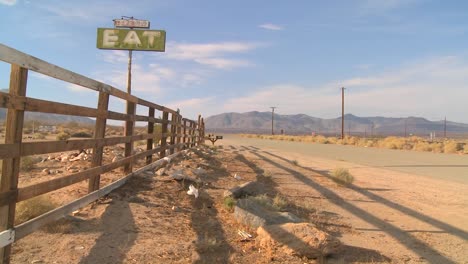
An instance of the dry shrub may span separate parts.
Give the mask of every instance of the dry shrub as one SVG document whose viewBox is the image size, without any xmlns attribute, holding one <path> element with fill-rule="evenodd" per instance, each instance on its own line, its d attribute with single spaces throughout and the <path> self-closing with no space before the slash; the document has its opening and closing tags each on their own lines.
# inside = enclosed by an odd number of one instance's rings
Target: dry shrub
<svg viewBox="0 0 468 264">
<path fill-rule="evenodd" d="M 358 145 L 358 144 L 360 140 L 358 137 L 348 136 L 346 136 L 343 141 L 343 144 L 346 145 Z"/>
<path fill-rule="evenodd" d="M 25 156 L 21 158 L 20 165 L 20 170 L 23 171 L 28 171 L 32 170 L 35 166 L 36 162 L 37 164 L 37 159 L 34 158 L 30 156 Z"/>
<path fill-rule="evenodd" d="M 333 180 L 336 182 L 342 185 L 349 185 L 353 183 L 354 179 L 354 177 L 350 174 L 348 169 L 344 168 L 337 168 L 332 172 Z"/>
<path fill-rule="evenodd" d="M 62 132 L 60 133 L 56 136 L 57 141 L 58 140 L 68 140 L 70 138 L 70 134 L 65 132 Z"/>
<path fill-rule="evenodd" d="M 45 133 L 35 133 L 33 136 L 34 139 L 45 139 L 46 137 Z"/>
<path fill-rule="evenodd" d="M 422 141 L 420 142 L 415 142 L 413 148 L 413 150 L 420 151 L 424 151 L 428 152 L 432 151 L 432 149 L 431 144 L 427 142 Z"/>
<path fill-rule="evenodd" d="M 15 225 L 17 225 L 27 221 L 45 213 L 55 208 L 57 205 L 50 200 L 48 196 L 42 195 L 18 203 L 16 207 L 15 220 Z"/>
<path fill-rule="evenodd" d="M 227 196 L 229 197 L 225 197 L 223 201 L 224 206 L 228 211 L 232 212 L 234 208 L 235 204 L 236 206 L 236 201 L 233 197 Z"/>
<path fill-rule="evenodd" d="M 327 139 L 329 144 L 337 144 L 338 140 L 338 138 L 334 137 L 330 137 L 328 138 Z"/>
<path fill-rule="evenodd" d="M 85 131 L 80 131 L 78 132 L 74 133 L 70 136 L 72 137 L 83 138 L 92 138 L 92 134 Z"/>
<path fill-rule="evenodd" d="M 329 142 L 327 138 L 321 135 L 317 135 L 319 136 L 316 136 L 314 140 L 315 140 L 315 142 L 322 144 L 328 144 Z"/>
<path fill-rule="evenodd" d="M 273 199 L 272 204 L 278 211 L 282 211 L 285 210 L 288 205 L 288 201 L 285 198 L 278 194 L 276 194 L 276 195 Z"/>
<path fill-rule="evenodd" d="M 406 147 L 407 143 L 405 138 L 397 137 L 388 137 L 379 142 L 379 146 L 384 148 L 391 149 L 409 149 Z"/>
<path fill-rule="evenodd" d="M 468 143 L 465 143 L 463 147 L 463 152 L 466 154 L 468 154 Z"/>
<path fill-rule="evenodd" d="M 443 153 L 444 151 L 444 147 L 442 143 L 438 143 L 436 142 L 431 144 L 432 152 L 437 153 Z"/>
<path fill-rule="evenodd" d="M 460 150 L 461 150 L 460 146 L 459 146 L 458 142 L 451 140 L 449 141 L 445 141 L 444 144 L 444 153 L 456 153 Z"/>
</svg>

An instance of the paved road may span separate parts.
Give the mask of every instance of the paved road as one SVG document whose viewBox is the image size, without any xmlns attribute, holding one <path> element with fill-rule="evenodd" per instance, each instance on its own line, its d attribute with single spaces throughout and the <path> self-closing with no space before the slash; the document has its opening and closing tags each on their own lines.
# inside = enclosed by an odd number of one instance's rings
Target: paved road
<svg viewBox="0 0 468 264">
<path fill-rule="evenodd" d="M 328 159 L 345 161 L 375 167 L 380 167 L 392 170 L 420 175 L 461 183 L 468 184 L 468 155 L 444 154 L 410 151 L 355 147 L 351 146 L 333 145 L 270 140 L 245 138 L 235 135 L 224 135 L 223 144 L 253 146 L 261 148 L 266 148 L 298 153 L 302 155 L 313 156 Z"/>
</svg>

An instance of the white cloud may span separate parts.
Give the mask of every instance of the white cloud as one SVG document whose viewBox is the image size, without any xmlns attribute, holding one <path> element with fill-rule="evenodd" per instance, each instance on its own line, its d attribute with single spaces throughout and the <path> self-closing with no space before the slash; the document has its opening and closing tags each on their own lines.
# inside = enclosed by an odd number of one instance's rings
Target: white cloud
<svg viewBox="0 0 468 264">
<path fill-rule="evenodd" d="M 269 23 L 264 24 L 258 26 L 258 27 L 269 30 L 276 31 L 280 31 L 284 29 L 282 26 L 277 25 Z"/>
<path fill-rule="evenodd" d="M 319 87 L 311 87 L 288 84 L 278 85 L 261 88 L 250 94 L 237 98 L 232 98 L 220 103 L 224 106 L 218 112 L 268 111 L 270 106 L 278 106 L 277 113 L 286 114 L 306 113 L 313 116 L 331 118 L 338 117 L 341 112 L 341 100 L 340 87 L 345 85 L 345 108 L 346 112 L 364 116 L 420 116 L 435 119 L 441 119 L 446 115 L 450 120 L 468 122 L 466 115 L 466 98 L 468 98 L 468 84 L 465 79 L 468 74 L 468 64 L 466 58 L 449 56 L 440 57 L 403 65 L 399 68 L 364 77 L 359 76 L 342 81 L 333 81 Z"/>
<path fill-rule="evenodd" d="M 185 117 L 195 120 L 198 118 L 198 114 L 200 114 L 204 117 L 207 117 L 207 114 L 213 114 L 215 113 L 207 110 L 208 109 L 212 109 L 217 106 L 216 97 L 205 97 L 201 98 L 193 98 L 184 100 L 174 101 L 167 104 L 168 107 L 174 109 L 180 109 L 180 113 Z"/>
<path fill-rule="evenodd" d="M 168 43 L 166 57 L 171 59 L 180 60 L 190 60 L 200 64 L 220 69 L 229 69 L 239 67 L 251 66 L 253 64 L 246 60 L 228 57 L 228 55 L 243 53 L 247 52 L 256 48 L 260 45 L 252 43 L 230 42 L 195 44 L 179 43 L 171 42 L 173 43 Z"/>
<path fill-rule="evenodd" d="M 9 5 L 7 6 L 12 6 L 16 4 L 17 2 L 17 0 L 0 0 L 0 4 Z"/>
</svg>

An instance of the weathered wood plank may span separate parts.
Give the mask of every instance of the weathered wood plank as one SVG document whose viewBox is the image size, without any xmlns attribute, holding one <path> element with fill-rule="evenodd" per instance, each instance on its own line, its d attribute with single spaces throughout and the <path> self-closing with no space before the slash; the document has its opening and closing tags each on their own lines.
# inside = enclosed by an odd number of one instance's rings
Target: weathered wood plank
<svg viewBox="0 0 468 264">
<path fill-rule="evenodd" d="M 106 123 L 106 118 L 98 117 L 96 120 L 94 135 L 94 139 L 102 139 L 105 137 Z M 98 109 L 100 116 L 106 113 L 108 109 L 109 101 L 109 94 L 107 93 L 100 92 L 98 100 Z M 93 152 L 92 167 L 97 167 L 101 166 L 102 162 L 103 152 L 103 146 L 98 146 L 93 148 Z M 88 194 L 99 189 L 100 179 L 100 175 L 93 175 L 89 180 L 88 187 Z"/>
<path fill-rule="evenodd" d="M 36 196 L 60 189 L 61 188 L 89 179 L 94 176 L 108 172 L 124 165 L 135 161 L 149 155 L 159 152 L 161 148 L 154 148 L 154 149 L 140 153 L 136 154 L 132 156 L 121 159 L 114 162 L 97 167 L 91 168 L 84 171 L 72 174 L 57 178 L 51 180 L 28 186 L 18 189 L 18 202 L 29 199 Z"/>
<path fill-rule="evenodd" d="M 122 143 L 127 143 L 133 141 L 145 140 L 152 137 L 152 135 L 146 134 L 141 134 L 127 137 L 125 136 L 104 138 L 100 139 L 74 139 L 59 141 L 48 141 L 28 142 L 22 143 L 21 151 L 18 155 L 17 151 L 8 156 L 6 152 L 4 155 L 8 157 L 25 156 L 43 154 L 61 152 L 66 151 L 86 149 L 114 145 Z M 4 145 L 0 145 L 0 153 L 9 149 L 14 147 L 7 147 L 3 151 Z"/>
<path fill-rule="evenodd" d="M 22 133 L 24 118 L 24 111 L 20 110 L 8 109 L 6 118 L 5 129 L 5 144 L 16 144 L 20 145 L 22 141 Z M 17 190 L 20 165 L 20 158 L 16 157 L 14 158 L 4 159 L 2 165 L 2 172 L 0 180 L 0 193 Z M 25 96 L 28 76 L 28 70 L 17 65 L 11 65 L 10 84 L 9 93 L 15 96 Z M 11 202 L 0 207 L 0 231 L 4 231 L 13 227 L 14 223 L 16 202 L 12 200 Z M 11 246 L 9 245 L 0 249 L 0 263 L 8 263 L 11 251 Z"/>
<path fill-rule="evenodd" d="M 125 128 L 124 130 L 125 136 L 132 136 L 134 132 L 134 128 L 135 122 L 133 121 L 126 121 L 125 124 Z M 129 141 L 131 142 L 125 143 L 125 148 L 124 153 L 125 157 L 128 157 L 132 155 L 133 149 L 133 141 Z M 127 102 L 126 113 L 129 115 L 135 115 L 136 108 L 136 104 L 131 102 Z M 129 163 L 125 165 L 124 172 L 127 174 L 132 172 L 133 164 Z"/>
<path fill-rule="evenodd" d="M 90 89 L 101 92 L 105 92 L 117 97 L 134 103 L 138 102 L 138 98 L 130 95 L 114 87 L 73 72 L 49 63 L 35 57 L 26 54 L 2 44 L 0 44 L 0 60 L 13 64 L 22 66 L 22 67 L 48 76 L 84 87 Z"/>
<path fill-rule="evenodd" d="M 166 121 L 162 123 L 162 130 L 161 145 L 162 149 L 160 153 L 160 158 L 164 158 L 166 154 L 167 137 L 168 131 L 168 123 L 169 113 L 167 112 L 163 112 L 163 120 Z"/>
<path fill-rule="evenodd" d="M 148 122 L 147 133 L 153 135 L 154 131 L 154 122 L 149 119 Z M 153 147 L 153 140 L 154 136 L 152 137 L 147 139 L 147 150 L 151 150 Z M 148 117 L 149 117 L 154 119 L 155 109 L 151 107 L 150 107 L 148 111 Z M 152 155 L 150 155 L 146 157 L 146 163 L 147 165 L 151 163 L 152 161 Z"/>
</svg>

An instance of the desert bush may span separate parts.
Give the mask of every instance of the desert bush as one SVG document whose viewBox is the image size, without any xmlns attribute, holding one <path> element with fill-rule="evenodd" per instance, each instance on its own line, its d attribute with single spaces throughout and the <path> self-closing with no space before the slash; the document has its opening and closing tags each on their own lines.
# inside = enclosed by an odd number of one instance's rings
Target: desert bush
<svg viewBox="0 0 468 264">
<path fill-rule="evenodd" d="M 463 152 L 466 154 L 468 154 L 468 143 L 465 143 L 463 147 Z"/>
<path fill-rule="evenodd" d="M 65 132 L 60 132 L 62 133 L 57 134 L 56 139 L 59 140 L 68 140 L 70 138 L 70 134 Z"/>
<path fill-rule="evenodd" d="M 388 137 L 379 142 L 379 147 L 390 149 L 408 149 L 404 146 L 408 145 L 405 138 L 397 137 Z"/>
<path fill-rule="evenodd" d="M 18 203 L 16 207 L 15 220 L 15 225 L 25 222 L 47 212 L 55 208 L 56 204 L 51 201 L 47 196 L 41 195 Z"/>
<path fill-rule="evenodd" d="M 293 165 L 298 166 L 299 164 L 297 160 L 292 160 L 291 162 Z"/>
<path fill-rule="evenodd" d="M 34 139 L 45 139 L 46 137 L 47 136 L 43 133 L 35 133 L 33 136 Z"/>
<path fill-rule="evenodd" d="M 37 162 L 37 160 L 30 156 L 25 156 L 21 158 L 20 165 L 20 170 L 23 171 L 28 171 L 32 170 Z"/>
<path fill-rule="evenodd" d="M 418 142 L 420 141 L 416 142 L 415 142 L 413 146 L 413 150 L 422 151 L 427 151 L 425 152 L 430 151 L 428 152 L 432 151 L 432 149 L 431 144 L 430 144 L 426 142 L 422 141 Z"/>
<path fill-rule="evenodd" d="M 329 143 L 327 138 L 321 135 L 319 135 L 315 137 L 315 142 L 322 144 L 327 144 Z"/>
<path fill-rule="evenodd" d="M 223 203 L 224 206 L 227 210 L 232 211 L 234 207 L 236 204 L 236 203 L 235 199 L 229 196 L 224 198 Z"/>
<path fill-rule="evenodd" d="M 342 185 L 349 185 L 353 183 L 354 179 L 354 177 L 350 174 L 348 169 L 344 168 L 337 168 L 332 172 L 333 180 L 336 182 Z"/>
<path fill-rule="evenodd" d="M 461 150 L 460 146 L 459 146 L 458 142 L 451 140 L 444 142 L 444 153 L 456 153 L 460 150 Z"/>
<path fill-rule="evenodd" d="M 92 136 L 92 134 L 90 133 L 85 132 L 87 131 L 80 131 L 75 133 L 74 132 L 71 136 L 71 137 L 84 138 L 91 138 Z"/>
<path fill-rule="evenodd" d="M 286 210 L 284 209 L 288 206 L 288 202 L 285 198 L 278 194 L 275 194 L 277 195 L 273 198 L 272 205 L 279 211 Z"/>
<path fill-rule="evenodd" d="M 432 152 L 437 153 L 443 153 L 444 151 L 444 147 L 442 143 L 438 143 L 436 142 L 431 144 Z"/>
</svg>

